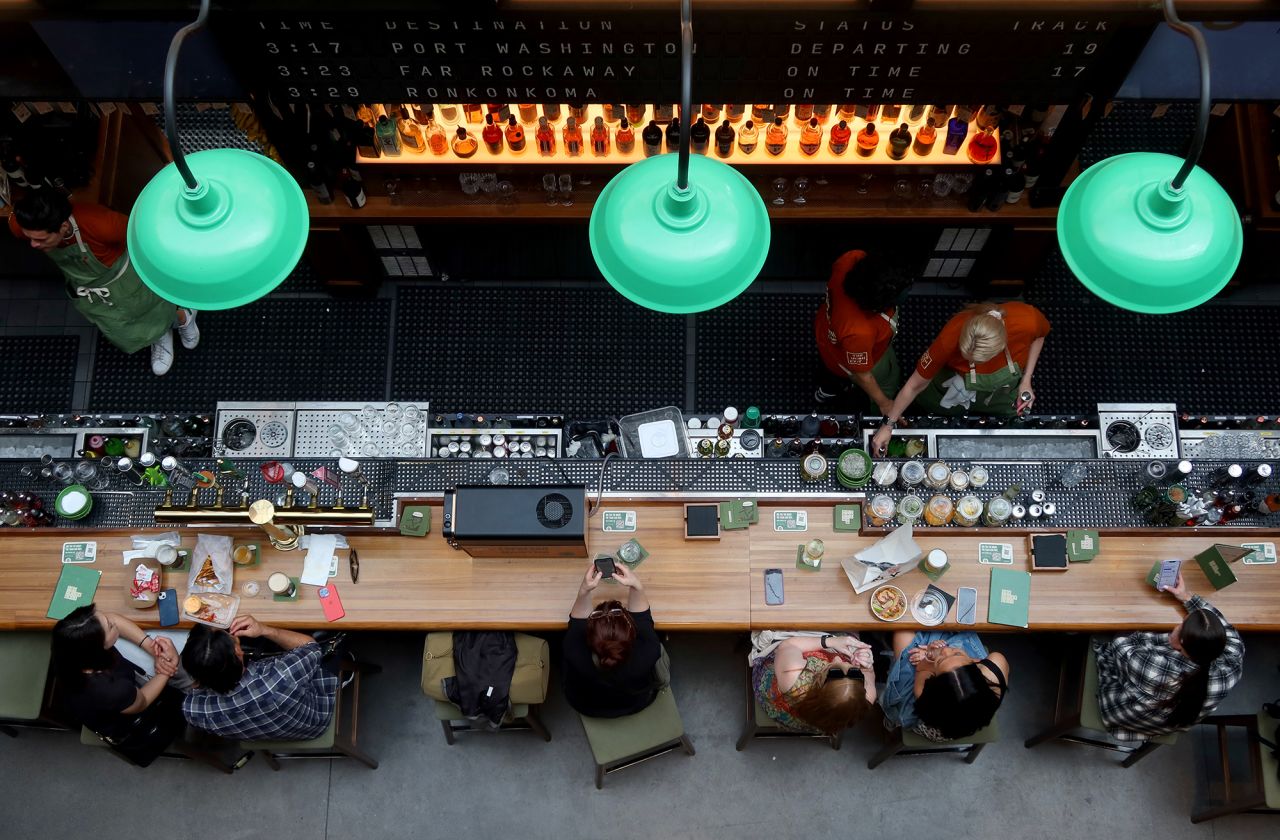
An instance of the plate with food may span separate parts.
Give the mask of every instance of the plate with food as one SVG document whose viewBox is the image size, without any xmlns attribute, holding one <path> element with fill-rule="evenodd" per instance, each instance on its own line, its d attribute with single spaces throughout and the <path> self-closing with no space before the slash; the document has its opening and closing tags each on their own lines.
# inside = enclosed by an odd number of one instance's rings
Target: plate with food
<svg viewBox="0 0 1280 840">
<path fill-rule="evenodd" d="M 929 589 L 925 589 L 915 595 L 911 604 L 911 612 L 914 619 L 923 626 L 936 626 L 944 621 L 950 605 L 937 593 Z"/>
<path fill-rule="evenodd" d="M 133 571 L 129 591 L 129 601 L 131 606 L 137 609 L 145 609 L 155 605 L 161 588 L 162 576 L 162 567 L 158 560 L 151 558 L 139 558 L 132 561 L 132 567 Z"/>
<path fill-rule="evenodd" d="M 237 613 L 241 598 L 236 595 L 204 592 L 200 593 L 190 593 L 182 602 L 182 618 L 223 629 L 229 626 Z"/>
<path fill-rule="evenodd" d="M 908 601 L 902 590 L 896 586 L 890 585 L 882 585 L 874 590 L 871 595 L 870 606 L 873 615 L 881 620 L 891 622 L 899 620 L 907 611 Z"/>
</svg>

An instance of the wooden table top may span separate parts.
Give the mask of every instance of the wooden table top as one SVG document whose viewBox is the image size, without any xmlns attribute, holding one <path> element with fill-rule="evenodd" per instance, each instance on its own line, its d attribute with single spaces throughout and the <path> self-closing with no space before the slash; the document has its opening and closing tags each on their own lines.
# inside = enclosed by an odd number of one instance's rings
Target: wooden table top
<svg viewBox="0 0 1280 840">
<path fill-rule="evenodd" d="M 873 618 L 868 608 L 869 592 L 856 596 L 838 561 L 874 543 L 877 537 L 833 531 L 831 505 L 762 505 L 761 522 L 746 530 L 724 531 L 720 540 L 685 540 L 682 502 L 609 502 L 603 510 L 635 510 L 638 518 L 637 538 L 651 554 L 638 568 L 652 605 L 655 621 L 662 630 L 745 631 L 749 629 L 907 629 L 911 616 L 890 625 Z M 360 583 L 351 584 L 346 552 L 341 551 L 335 583 L 346 611 L 342 629 L 506 629 L 549 630 L 563 627 L 588 561 L 568 559 L 476 559 L 450 548 L 436 529 L 424 539 L 387 535 L 349 535 L 361 558 Z M 1180 609 L 1171 597 L 1154 592 L 1143 580 L 1153 561 L 1191 557 L 1216 542 L 1239 544 L 1241 537 L 1189 530 L 1154 536 L 1102 535 L 1099 557 L 1061 573 L 1033 572 L 1030 617 L 1031 630 L 1115 630 L 1169 627 L 1180 619 Z M 99 559 L 91 567 L 104 572 L 95 600 L 104 608 L 123 612 L 144 626 L 156 626 L 156 609 L 132 610 L 128 598 L 129 567 L 123 565 L 121 552 L 131 547 L 132 531 L 15 530 L 0 535 L 0 630 L 50 627 L 46 612 L 59 571 L 64 541 L 97 539 Z M 274 551 L 258 529 L 208 528 L 263 545 L 261 564 L 235 570 L 235 593 L 248 580 L 260 581 L 262 594 L 242 600 L 241 611 L 278 626 L 313 629 L 326 625 L 314 586 L 302 586 L 298 602 L 273 602 L 264 582 L 273 571 L 300 575 L 304 553 Z M 1280 565 L 1232 565 L 1239 582 L 1215 594 L 1194 562 L 1184 566 L 1191 591 L 1208 596 L 1240 630 L 1280 631 Z M 980 537 L 949 528 L 944 532 L 917 531 L 921 549 L 944 548 L 952 563 L 937 585 L 952 594 L 962 585 L 978 589 L 978 631 L 1014 629 L 985 623 L 990 569 L 976 562 L 979 541 L 1009 542 L 1014 546 L 1014 569 L 1027 569 L 1026 533 L 1014 531 Z M 796 545 L 815 536 L 824 540 L 827 552 L 820 572 L 795 568 Z M 612 553 L 633 534 L 602 532 L 599 517 L 590 523 L 589 553 Z M 773 531 L 774 509 L 806 510 L 810 527 L 803 533 Z M 775 567 L 783 569 L 785 604 L 765 606 L 762 571 Z M 909 597 L 925 587 L 928 579 L 913 569 L 895 580 Z M 164 586 L 185 595 L 187 572 L 165 572 Z M 594 601 L 624 596 L 621 588 L 605 582 L 597 588 Z M 1258 531 L 1252 541 L 1279 541 L 1275 531 Z M 195 529 L 184 531 L 184 545 L 195 544 Z"/>
</svg>

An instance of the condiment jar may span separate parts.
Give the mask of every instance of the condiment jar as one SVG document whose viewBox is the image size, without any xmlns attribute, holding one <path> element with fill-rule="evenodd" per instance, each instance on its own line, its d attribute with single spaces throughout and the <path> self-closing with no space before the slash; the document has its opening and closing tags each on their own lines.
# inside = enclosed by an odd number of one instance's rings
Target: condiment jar
<svg viewBox="0 0 1280 840">
<path fill-rule="evenodd" d="M 988 483 L 989 478 L 989 474 L 986 468 L 981 466 L 972 466 L 969 471 L 969 485 L 971 489 L 976 490 L 980 489 Z"/>
<path fill-rule="evenodd" d="M 878 495 L 872 498 L 868 506 L 868 518 L 871 524 L 877 526 L 889 525 L 895 514 L 895 505 L 891 497 L 884 495 Z"/>
<path fill-rule="evenodd" d="M 924 479 L 926 486 L 932 489 L 942 489 L 948 486 L 951 474 L 951 471 L 945 463 L 941 461 L 937 461 L 930 464 L 926 470 Z"/>
<path fill-rule="evenodd" d="M 918 495 L 910 494 L 903 497 L 898 503 L 896 511 L 897 521 L 902 525 L 907 525 L 914 524 L 919 518 L 925 505 Z"/>
<path fill-rule="evenodd" d="M 951 518 L 954 508 L 953 502 L 946 496 L 938 494 L 930 498 L 924 510 L 924 518 L 926 523 L 931 526 L 945 526 Z"/>
<path fill-rule="evenodd" d="M 951 489 L 958 493 L 966 492 L 970 485 L 970 476 L 966 471 L 958 469 L 951 472 L 949 481 Z"/>
<path fill-rule="evenodd" d="M 873 467 L 872 478 L 876 485 L 883 487 L 890 487 L 897 481 L 899 473 L 897 465 L 892 462 L 880 462 Z"/>
<path fill-rule="evenodd" d="M 977 525 L 983 514 L 983 505 L 980 499 L 974 495 L 965 495 L 957 502 L 952 519 L 955 524 L 964 527 L 972 527 Z"/>
<path fill-rule="evenodd" d="M 984 525 L 995 527 L 1002 526 L 1010 519 L 1013 504 L 1002 496 L 998 496 L 988 501 L 983 518 Z"/>
<path fill-rule="evenodd" d="M 925 478 L 925 470 L 923 464 L 918 461 L 908 461 L 903 464 L 899 473 L 899 484 L 903 490 L 911 491 L 922 484 Z"/>
</svg>

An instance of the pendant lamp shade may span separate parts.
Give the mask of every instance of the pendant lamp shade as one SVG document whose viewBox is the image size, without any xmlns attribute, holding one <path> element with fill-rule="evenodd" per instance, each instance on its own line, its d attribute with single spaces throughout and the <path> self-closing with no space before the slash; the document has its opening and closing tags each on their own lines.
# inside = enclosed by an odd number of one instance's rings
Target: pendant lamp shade
<svg viewBox="0 0 1280 840">
<path fill-rule="evenodd" d="M 689 161 L 688 190 L 677 189 L 677 155 L 654 156 L 628 166 L 607 184 L 594 205 L 589 224 L 590 245 L 597 264 L 607 281 L 620 293 L 641 306 L 663 312 L 684 314 L 704 311 L 722 305 L 744 291 L 760 273 L 770 245 L 770 221 L 761 195 L 741 173 L 724 163 L 695 154 Z"/>
<path fill-rule="evenodd" d="M 226 309 L 246 304 L 272 291 L 289 275 L 302 255 L 309 229 L 309 216 L 305 198 L 297 182 L 279 165 L 266 156 L 235 149 L 215 149 L 186 155 L 186 161 L 200 185 L 191 191 L 174 163 L 163 168 L 143 189 L 129 217 L 127 242 L 130 258 L 139 276 L 157 295 L 180 306 L 204 310 Z"/>
<path fill-rule="evenodd" d="M 1143 313 L 1166 314 L 1193 308 L 1216 295 L 1230 280 L 1240 260 L 1243 247 L 1243 232 L 1238 212 L 1225 190 L 1199 166 L 1191 169 L 1180 191 L 1172 189 L 1170 180 L 1183 160 L 1157 153 L 1130 153 L 1108 158 L 1088 168 L 1070 185 L 1059 208 L 1057 237 L 1066 262 L 1078 279 L 1096 295 L 1121 308 Z"/>
</svg>

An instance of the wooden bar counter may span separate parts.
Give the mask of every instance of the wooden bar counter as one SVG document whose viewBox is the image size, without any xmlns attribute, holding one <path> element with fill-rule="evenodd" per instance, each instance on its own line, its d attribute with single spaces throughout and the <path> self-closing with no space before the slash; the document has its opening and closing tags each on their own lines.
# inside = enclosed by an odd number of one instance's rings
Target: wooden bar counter
<svg viewBox="0 0 1280 840">
<path fill-rule="evenodd" d="M 890 625 L 874 618 L 868 609 L 869 592 L 856 596 L 838 562 L 874 542 L 878 536 L 833 531 L 830 504 L 762 504 L 760 522 L 745 530 L 724 531 L 720 540 L 685 540 L 682 502 L 627 502 L 605 499 L 602 510 L 635 510 L 639 523 L 635 534 L 601 531 L 601 516 L 590 520 L 589 553 L 611 553 L 634 535 L 651 554 L 637 569 L 647 589 L 657 625 L 663 630 L 744 631 L 751 629 L 891 629 L 915 627 L 910 616 Z M 348 534 L 361 559 L 359 583 L 352 584 L 345 550 L 340 552 L 336 584 L 347 615 L 336 626 L 350 630 L 504 629 L 551 630 L 563 627 L 588 561 L 568 559 L 476 559 L 452 549 L 435 528 L 426 538 Z M 1191 557 L 1216 542 L 1280 541 L 1280 532 L 1259 530 L 1247 536 L 1188 529 L 1149 535 L 1102 534 L 1100 555 L 1063 573 L 1033 572 L 1029 629 L 1099 631 L 1171 627 L 1181 613 L 1171 597 L 1154 592 L 1143 580 L 1154 560 Z M 135 531 L 10 530 L 0 537 L 0 630 L 49 627 L 46 611 L 58 576 L 63 542 L 96 539 L 102 579 L 95 600 L 102 608 L 122 611 L 146 627 L 157 626 L 156 609 L 132 610 L 128 601 L 128 575 L 121 556 Z M 312 629 L 326 626 L 314 586 L 302 586 L 298 602 L 273 602 L 264 581 L 274 571 L 300 575 L 304 553 L 273 551 L 258 529 L 211 527 L 200 529 L 263 545 L 261 564 L 235 570 L 235 593 L 247 579 L 261 582 L 262 594 L 242 601 L 241 610 L 274 625 Z M 1239 582 L 1215 593 L 1193 561 L 1184 566 L 1190 589 L 1211 599 L 1241 631 L 1280 631 L 1280 566 L 1232 564 Z M 977 630 L 1013 630 L 986 622 L 990 568 L 976 562 L 979 541 L 1012 543 L 1015 569 L 1027 569 L 1026 530 L 1002 530 L 998 536 L 967 534 L 958 529 L 919 529 L 915 538 L 922 549 L 944 548 L 952 564 L 938 585 L 953 595 L 960 586 L 974 586 L 978 591 Z M 816 536 L 824 540 L 827 554 L 819 572 L 796 569 L 796 545 Z M 772 513 L 778 509 L 807 511 L 810 523 L 806 532 L 774 532 Z M 775 567 L 783 569 L 785 604 L 771 607 L 764 604 L 763 570 Z M 912 569 L 894 581 L 910 598 L 927 584 L 923 574 Z M 595 601 L 625 597 L 625 589 L 607 582 L 596 588 Z M 163 585 L 185 595 L 187 572 L 166 572 Z M 197 529 L 183 529 L 184 545 L 194 545 Z"/>
</svg>

